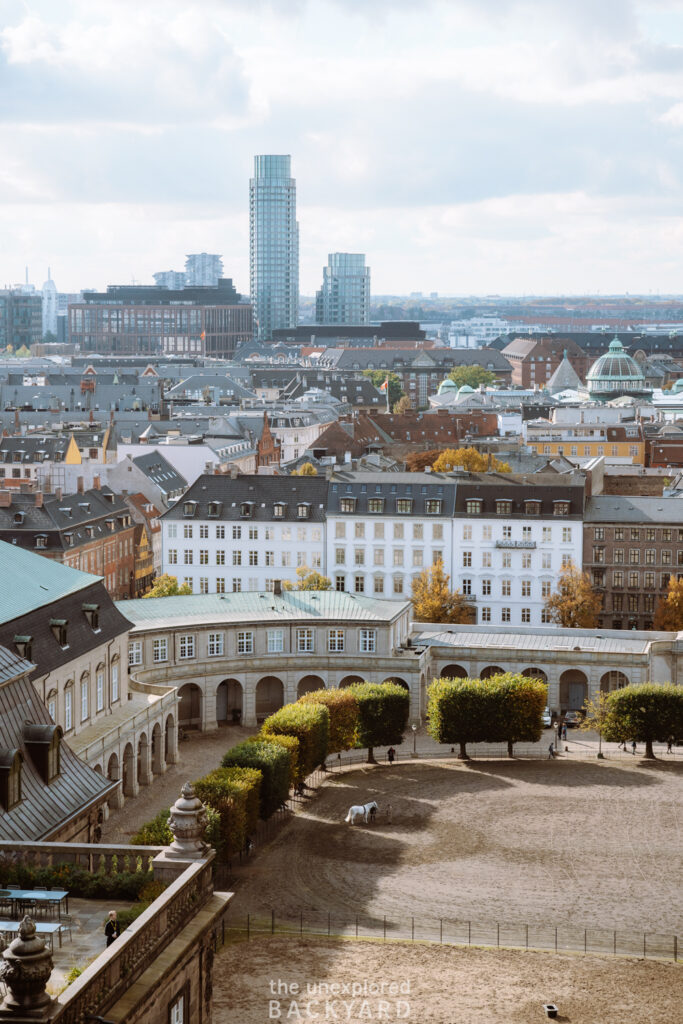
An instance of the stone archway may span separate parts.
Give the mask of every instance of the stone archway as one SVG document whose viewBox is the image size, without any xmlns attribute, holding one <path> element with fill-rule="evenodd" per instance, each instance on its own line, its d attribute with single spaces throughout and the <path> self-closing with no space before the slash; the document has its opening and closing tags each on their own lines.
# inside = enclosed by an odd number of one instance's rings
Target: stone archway
<svg viewBox="0 0 683 1024">
<path fill-rule="evenodd" d="M 299 682 L 297 686 L 297 699 L 307 693 L 317 691 L 325 688 L 325 683 L 323 679 L 316 675 L 305 675 Z"/>
<path fill-rule="evenodd" d="M 107 768 L 107 778 L 111 781 L 119 781 L 119 764 L 117 755 L 114 751 L 109 758 Z"/>
<path fill-rule="evenodd" d="M 94 771 L 103 776 L 103 772 L 102 765 L 98 763 L 94 767 Z"/>
<path fill-rule="evenodd" d="M 255 692 L 256 717 L 258 722 L 263 720 L 283 706 L 284 702 L 284 686 L 281 680 L 275 676 L 265 676 L 257 684 Z"/>
<path fill-rule="evenodd" d="M 241 683 L 232 677 L 221 681 L 216 689 L 216 718 L 219 725 L 234 724 L 240 724 L 243 716 L 243 688 Z"/>
<path fill-rule="evenodd" d="M 151 777 L 150 748 L 148 738 L 144 731 L 140 736 L 138 743 L 137 760 L 137 781 L 139 785 L 148 785 L 151 781 Z"/>
<path fill-rule="evenodd" d="M 132 797 L 136 795 L 137 791 L 136 764 L 135 754 L 131 743 L 128 743 L 124 749 L 123 760 L 123 792 L 125 797 Z"/>
<path fill-rule="evenodd" d="M 178 709 L 179 725 L 186 729 L 201 729 L 202 719 L 202 694 L 198 685 L 194 683 L 186 683 L 178 690 L 179 704 Z"/>
<path fill-rule="evenodd" d="M 577 669 L 569 669 L 561 674 L 559 684 L 561 711 L 572 710 L 582 710 L 588 691 L 588 682 L 585 673 Z"/>
<path fill-rule="evenodd" d="M 523 670 L 521 674 L 522 676 L 533 679 L 538 679 L 545 684 L 548 685 L 548 678 L 546 673 L 541 669 L 534 667 L 530 667 Z"/>
<path fill-rule="evenodd" d="M 402 687 L 409 691 L 410 687 L 408 683 L 403 679 L 399 677 L 388 677 L 381 682 L 386 683 L 393 683 Z"/>
<path fill-rule="evenodd" d="M 467 670 L 462 666 L 455 664 L 449 664 L 440 670 L 440 678 L 448 679 L 467 678 L 468 676 Z"/>
<path fill-rule="evenodd" d="M 353 685 L 357 683 L 362 683 L 366 681 L 361 677 L 357 675 L 350 675 L 345 677 L 339 682 L 338 687 L 343 688 Z"/>
<path fill-rule="evenodd" d="M 600 691 L 606 693 L 612 692 L 613 690 L 620 689 L 630 684 L 628 678 L 623 672 L 616 670 L 612 670 L 602 675 L 600 682 Z"/>
<path fill-rule="evenodd" d="M 493 676 L 497 675 L 504 674 L 505 670 L 497 666 L 488 666 L 484 668 L 480 674 L 480 679 L 487 679 Z"/>
<path fill-rule="evenodd" d="M 174 715 L 169 714 L 166 719 L 164 731 L 164 759 L 167 764 L 175 764 L 177 761 L 177 733 Z"/>
<path fill-rule="evenodd" d="M 162 774 L 165 770 L 165 764 L 163 754 L 162 732 L 160 724 L 156 723 L 153 728 L 151 745 L 151 752 L 152 770 L 153 774 Z"/>
</svg>

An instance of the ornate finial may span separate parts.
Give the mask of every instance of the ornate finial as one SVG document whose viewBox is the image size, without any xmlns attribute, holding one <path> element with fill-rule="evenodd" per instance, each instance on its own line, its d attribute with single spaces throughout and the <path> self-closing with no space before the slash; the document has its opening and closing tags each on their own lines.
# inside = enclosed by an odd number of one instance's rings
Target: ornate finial
<svg viewBox="0 0 683 1024">
<path fill-rule="evenodd" d="M 186 781 L 181 789 L 181 793 L 182 797 L 186 800 L 190 800 L 195 797 L 193 785 L 190 781 Z"/>
<path fill-rule="evenodd" d="M 32 940 L 36 935 L 36 926 L 32 919 L 28 916 L 24 916 L 19 926 L 18 933 L 19 937 L 25 942 Z"/>
<path fill-rule="evenodd" d="M 204 856 L 208 848 L 203 839 L 207 824 L 207 815 L 205 807 L 201 801 L 195 794 L 193 786 L 189 781 L 183 785 L 180 796 L 171 809 L 168 825 L 174 836 L 174 840 L 168 851 L 168 857 L 188 859 L 199 859 Z"/>
<path fill-rule="evenodd" d="M 36 926 L 30 917 L 25 916 L 19 926 L 18 935 L 7 948 L 3 948 L 0 958 L 0 979 L 10 989 L 0 1008 L 0 1019 L 15 1019 L 47 1020 L 51 1013 L 54 1001 L 46 991 L 46 986 L 52 972 L 53 963 L 51 954 L 42 938 L 36 934 Z"/>
</svg>

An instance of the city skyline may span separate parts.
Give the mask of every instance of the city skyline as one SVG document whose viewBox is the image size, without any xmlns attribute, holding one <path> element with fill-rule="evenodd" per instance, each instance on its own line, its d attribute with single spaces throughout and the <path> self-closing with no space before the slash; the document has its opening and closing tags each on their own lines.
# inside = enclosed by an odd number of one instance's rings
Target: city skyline
<svg viewBox="0 0 683 1024">
<path fill-rule="evenodd" d="M 290 153 L 296 170 L 301 231 L 301 294 L 314 296 L 327 252 L 366 252 L 376 295 L 437 291 L 446 295 L 502 294 L 676 293 L 683 229 L 680 151 L 683 122 L 683 7 L 655 0 L 562 4 L 553 0 L 433 1 L 418 13 L 405 3 L 361 5 L 352 0 L 301 1 L 282 10 L 235 2 L 188 8 L 176 2 L 97 4 L 71 0 L 56 10 L 44 0 L 26 6 L 10 0 L 0 4 L 0 61 L 7 100 L 0 132 L 7 157 L 0 178 L 0 282 L 22 281 L 26 263 L 36 284 L 44 280 L 49 265 L 61 291 L 150 280 L 180 252 L 219 252 L 240 293 L 247 294 L 249 249 L 246 191 L 254 153 Z"/>
</svg>

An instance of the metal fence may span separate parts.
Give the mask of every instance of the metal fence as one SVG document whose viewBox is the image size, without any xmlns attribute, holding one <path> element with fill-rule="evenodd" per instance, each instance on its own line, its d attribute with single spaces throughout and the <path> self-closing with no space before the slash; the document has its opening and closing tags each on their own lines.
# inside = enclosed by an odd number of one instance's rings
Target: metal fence
<svg viewBox="0 0 683 1024">
<path fill-rule="evenodd" d="M 224 938 L 250 939 L 264 935 L 317 936 L 383 940 L 396 940 L 464 946 L 497 947 L 638 957 L 678 961 L 678 936 L 658 933 L 600 928 L 586 928 L 576 925 L 547 925 L 406 917 L 398 920 L 386 916 L 342 915 L 336 912 L 320 912 L 302 909 L 297 914 L 283 915 L 275 911 L 251 913 L 228 911 L 225 922 Z"/>
</svg>

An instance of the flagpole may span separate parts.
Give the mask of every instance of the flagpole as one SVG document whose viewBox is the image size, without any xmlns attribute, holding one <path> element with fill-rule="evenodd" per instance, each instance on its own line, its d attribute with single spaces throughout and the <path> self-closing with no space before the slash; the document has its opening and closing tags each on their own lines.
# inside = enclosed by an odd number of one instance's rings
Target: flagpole
<svg viewBox="0 0 683 1024">
<path fill-rule="evenodd" d="M 388 375 L 385 381 L 386 391 L 386 410 L 388 414 L 390 412 L 389 393 L 389 378 Z"/>
</svg>

